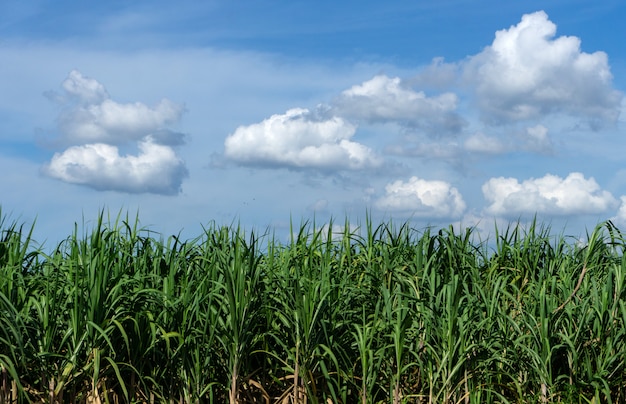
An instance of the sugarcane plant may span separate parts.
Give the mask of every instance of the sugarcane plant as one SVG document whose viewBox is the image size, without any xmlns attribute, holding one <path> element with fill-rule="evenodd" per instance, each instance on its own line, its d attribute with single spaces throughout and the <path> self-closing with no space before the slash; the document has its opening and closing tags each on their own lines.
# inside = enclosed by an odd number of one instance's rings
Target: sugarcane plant
<svg viewBox="0 0 626 404">
<path fill-rule="evenodd" d="M 474 228 L 413 228 L 410 222 L 373 224 L 368 216 L 363 224 L 302 222 L 282 238 L 276 230 L 248 231 L 237 225 L 222 226 L 210 222 L 196 238 L 159 234 L 140 225 L 139 216 L 99 214 L 95 220 L 74 225 L 73 233 L 56 245 L 46 246 L 33 239 L 34 228 L 0 215 L 0 403 L 391 403 L 512 403 L 533 402 L 618 403 L 626 400 L 626 239 L 613 222 L 605 222 L 578 237 L 555 234 L 536 220 L 496 229 L 483 240 Z"/>
</svg>

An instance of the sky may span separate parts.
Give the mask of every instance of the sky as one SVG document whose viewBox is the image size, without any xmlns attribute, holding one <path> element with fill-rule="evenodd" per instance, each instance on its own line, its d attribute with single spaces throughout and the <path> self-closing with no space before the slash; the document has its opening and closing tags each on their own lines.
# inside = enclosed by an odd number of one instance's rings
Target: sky
<svg viewBox="0 0 626 404">
<path fill-rule="evenodd" d="M 52 247 L 78 229 L 89 229 L 100 214 L 139 217 L 140 225 L 165 237 L 174 234 L 193 239 L 211 224 L 240 226 L 247 230 L 288 235 L 290 223 L 310 222 L 361 225 L 368 215 L 374 223 L 409 221 L 414 228 L 471 227 L 488 236 L 494 227 L 536 219 L 563 234 L 581 234 L 607 219 L 626 230 L 626 50 L 622 44 L 626 34 L 626 3 L 615 0 L 537 0 L 343 1 L 134 1 L 83 2 L 64 0 L 2 1 L 0 7 L 0 207 L 6 219 L 34 226 L 35 242 Z"/>
</svg>

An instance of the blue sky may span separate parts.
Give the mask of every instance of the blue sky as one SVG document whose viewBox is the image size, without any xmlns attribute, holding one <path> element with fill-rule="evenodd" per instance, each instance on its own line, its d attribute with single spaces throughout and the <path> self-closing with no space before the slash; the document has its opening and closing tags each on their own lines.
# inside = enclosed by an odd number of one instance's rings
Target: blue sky
<svg viewBox="0 0 626 404">
<path fill-rule="evenodd" d="M 626 119 L 626 52 L 623 47 L 625 6 L 621 1 L 386 1 L 271 1 L 139 2 L 9 1 L 0 3 L 0 207 L 9 218 L 28 223 L 36 220 L 35 238 L 50 245 L 71 234 L 75 222 L 93 222 L 99 211 L 139 213 L 141 224 L 164 234 L 201 235 L 202 225 L 239 223 L 248 229 L 273 229 L 285 235 L 291 219 L 357 223 L 369 212 L 375 222 L 411 220 L 415 227 L 456 225 L 473 226 L 488 234 L 495 224 L 537 217 L 557 230 L 575 234 L 608 218 L 626 229 L 626 141 L 623 136 Z"/>
</svg>

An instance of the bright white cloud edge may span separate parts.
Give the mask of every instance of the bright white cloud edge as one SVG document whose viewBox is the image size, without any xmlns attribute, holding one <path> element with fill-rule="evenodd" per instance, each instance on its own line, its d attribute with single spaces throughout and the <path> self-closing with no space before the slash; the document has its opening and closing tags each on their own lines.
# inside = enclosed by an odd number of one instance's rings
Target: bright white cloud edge
<svg viewBox="0 0 626 404">
<path fill-rule="evenodd" d="M 488 214 L 510 217 L 517 214 L 531 214 L 535 213 L 556 215 L 595 214 L 603 213 L 616 208 L 617 201 L 610 192 L 602 190 L 594 178 L 586 179 L 582 173 L 574 172 L 564 178 L 554 175 L 548 174 L 540 178 L 532 178 L 520 182 L 515 178 L 507 178 L 501 177 L 489 179 L 482 187 L 482 191 L 486 200 L 490 203 L 485 210 Z"/>
<path fill-rule="evenodd" d="M 72 70 L 62 84 L 63 94 L 48 93 L 63 106 L 58 119 L 61 143 L 74 144 L 62 152 L 55 153 L 50 162 L 40 169 L 44 175 L 66 182 L 90 187 L 100 191 L 110 190 L 131 193 L 150 193 L 172 195 L 180 193 L 183 179 L 187 177 L 188 173 L 184 163 L 168 143 L 176 144 L 180 142 L 180 134 L 168 130 L 165 126 L 179 120 L 184 108 L 164 98 L 153 109 L 141 103 L 119 104 L 111 99 L 105 87 L 95 79 L 85 76 L 77 70 Z M 120 155 L 117 145 L 137 142 L 139 153 L 135 155 Z"/>
<path fill-rule="evenodd" d="M 480 53 L 471 57 L 463 65 L 464 80 L 474 91 L 483 119 L 488 123 L 505 123 L 539 118 L 551 113 L 562 113 L 588 120 L 592 127 L 615 122 L 619 116 L 622 93 L 612 88 L 612 77 L 606 53 L 599 51 L 590 54 L 581 51 L 579 38 L 571 36 L 562 36 L 555 38 L 556 26 L 543 11 L 524 15 L 518 24 L 507 29 L 496 32 L 494 42 Z"/>
<path fill-rule="evenodd" d="M 435 180 L 430 181 L 413 176 L 407 181 L 398 180 L 386 185 L 385 194 L 374 201 L 374 205 L 377 209 L 389 212 L 407 215 L 414 217 L 457 218 L 461 216 L 466 209 L 466 205 L 459 191 L 448 182 Z"/>
<path fill-rule="evenodd" d="M 318 117 L 306 108 L 293 108 L 282 114 L 273 115 L 259 123 L 239 127 L 225 139 L 225 157 L 242 165 L 300 168 L 313 168 L 326 170 L 337 169 L 356 170 L 380 166 L 383 162 L 369 147 L 350 140 L 354 135 L 356 130 L 354 125 L 339 117 Z"/>
<path fill-rule="evenodd" d="M 148 136 L 138 144 L 139 152 L 137 156 L 130 155 L 121 156 L 117 147 L 101 143 L 73 146 L 61 153 L 55 153 L 51 161 L 42 168 L 42 172 L 48 176 L 70 183 L 88 186 L 97 190 L 110 190 L 133 193 L 176 194 L 180 192 L 183 179 L 188 175 L 184 164 L 171 147 L 157 144 Z"/>
<path fill-rule="evenodd" d="M 85 76 L 77 70 L 72 70 L 61 86 L 65 89 L 63 94 L 49 93 L 64 107 L 59 116 L 59 129 L 62 143 L 77 144 L 95 143 L 120 144 L 139 140 L 152 133 L 161 132 L 168 126 L 179 121 L 184 111 L 184 107 L 166 99 L 162 99 L 153 108 L 139 102 L 122 104 L 112 100 L 104 86 L 96 80 Z"/>
</svg>

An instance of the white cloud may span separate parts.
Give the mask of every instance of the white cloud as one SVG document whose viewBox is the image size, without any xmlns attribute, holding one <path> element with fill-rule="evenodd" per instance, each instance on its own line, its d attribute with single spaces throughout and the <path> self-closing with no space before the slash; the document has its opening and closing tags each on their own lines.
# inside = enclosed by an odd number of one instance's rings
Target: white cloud
<svg viewBox="0 0 626 404">
<path fill-rule="evenodd" d="M 480 153 L 491 154 L 500 154 L 508 151 L 509 147 L 499 139 L 495 137 L 486 135 L 486 134 L 480 132 L 475 134 L 468 137 L 464 143 L 464 147 L 467 151 Z"/>
<path fill-rule="evenodd" d="M 542 125 L 537 125 L 532 127 L 528 127 L 526 130 L 525 136 L 523 136 L 523 143 L 522 148 L 529 151 L 545 154 L 551 153 L 553 149 L 552 143 L 548 135 L 549 129 Z"/>
<path fill-rule="evenodd" d="M 158 131 L 162 134 L 166 132 L 166 127 L 179 121 L 184 111 L 184 107 L 166 99 L 161 100 L 154 107 L 150 107 L 140 102 L 121 104 L 111 100 L 104 86 L 94 79 L 83 76 L 80 72 L 73 70 L 63 84 L 63 88 L 67 94 L 55 97 L 66 105 L 59 117 L 59 128 L 63 142 L 71 144 L 96 143 L 121 144 L 130 141 L 136 141 L 148 135 Z M 172 136 L 178 135 L 172 132 Z"/>
<path fill-rule="evenodd" d="M 360 169 L 380 166 L 383 162 L 370 148 L 350 140 L 356 132 L 356 127 L 339 117 L 323 118 L 317 117 L 307 109 L 295 108 L 289 110 L 284 114 L 277 114 L 259 123 L 239 127 L 225 139 L 225 157 L 240 164 L 258 166 L 275 166 L 297 168 L 338 169 Z"/>
<path fill-rule="evenodd" d="M 557 176 L 548 174 L 543 177 L 535 179 L 531 178 L 520 183 L 517 179 L 500 177 L 490 179 L 481 187 L 485 198 L 491 204 L 485 209 L 490 214 L 506 216 L 512 216 L 524 213 L 545 213 L 557 215 L 584 214 L 602 213 L 614 207 L 617 202 L 610 192 L 602 190 L 593 178 L 586 179 L 581 173 L 573 172 L 563 179 Z"/>
<path fill-rule="evenodd" d="M 151 138 L 147 138 L 138 143 L 140 152 L 137 156 L 121 156 L 116 146 L 99 143 L 71 147 L 61 153 L 56 153 L 50 162 L 42 168 L 43 173 L 51 177 L 56 178 L 65 182 L 88 186 L 97 190 L 111 190 L 135 193 L 178 194 L 183 178 L 187 176 L 187 171 L 182 161 L 177 156 L 171 147 L 154 143 Z"/>
<path fill-rule="evenodd" d="M 422 92 L 417 92 L 402 83 L 400 77 L 390 78 L 384 75 L 378 75 L 368 81 L 344 91 L 333 102 L 335 113 L 350 119 L 362 120 L 370 123 L 381 122 L 395 122 L 399 124 L 423 129 L 434 134 L 440 134 L 444 132 L 457 132 L 464 126 L 464 121 L 455 113 L 458 101 L 458 97 L 453 93 L 445 93 L 432 97 L 428 97 Z"/>
<path fill-rule="evenodd" d="M 182 181 L 188 175 L 185 166 L 172 147 L 182 143 L 182 134 L 167 129 L 167 125 L 177 122 L 183 112 L 183 107 L 163 98 L 153 109 L 141 103 L 120 104 L 112 100 L 104 86 L 95 79 L 83 76 L 79 71 L 72 70 L 62 85 L 64 94 L 47 93 L 65 107 L 58 118 L 61 142 L 73 145 L 61 153 L 55 153 L 50 162 L 42 166 L 41 173 L 65 182 L 87 186 L 99 190 L 111 190 L 133 193 L 177 194 L 180 190 Z M 117 145 L 138 141 L 139 155 L 120 156 Z"/>
<path fill-rule="evenodd" d="M 68 95 L 79 100 L 82 104 L 97 104 L 102 102 L 109 98 L 109 95 L 104 86 L 95 79 L 83 76 L 78 70 L 72 70 L 62 84 L 63 88 Z"/>
<path fill-rule="evenodd" d="M 445 181 L 429 181 L 413 176 L 406 182 L 399 180 L 389 184 L 385 188 L 385 195 L 379 198 L 375 202 L 375 207 L 382 210 L 406 214 L 416 217 L 430 217 L 434 218 L 457 217 L 461 215 L 466 207 L 464 200 L 458 190 Z"/>
<path fill-rule="evenodd" d="M 626 196 L 621 196 L 620 199 L 620 205 L 616 215 L 610 219 L 613 221 L 618 225 L 621 226 L 626 225 Z"/>
<path fill-rule="evenodd" d="M 523 131 L 517 132 L 504 136 L 491 136 L 481 132 L 468 136 L 463 145 L 465 150 L 469 152 L 488 154 L 495 155 L 507 153 L 512 151 L 519 150 L 542 154 L 550 154 L 553 150 L 552 142 L 548 134 L 549 130 L 544 125 L 535 125 L 537 126 L 528 127 Z"/>
<path fill-rule="evenodd" d="M 556 26 L 543 11 L 524 15 L 520 23 L 505 30 L 498 31 L 492 44 L 466 62 L 464 68 L 465 79 L 475 90 L 477 101 L 484 120 L 490 123 L 501 123 L 538 118 L 546 114 L 559 112 L 588 119 L 592 126 L 615 122 L 619 114 L 622 94 L 612 88 L 612 77 L 605 52 L 583 53 L 580 49 L 580 41 L 577 37 L 563 36 L 554 39 Z"/>
</svg>

